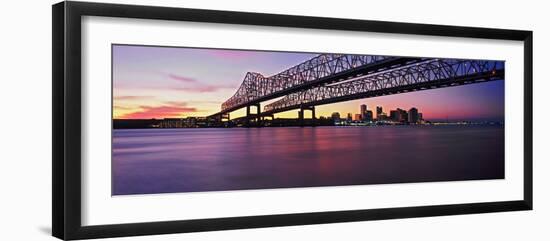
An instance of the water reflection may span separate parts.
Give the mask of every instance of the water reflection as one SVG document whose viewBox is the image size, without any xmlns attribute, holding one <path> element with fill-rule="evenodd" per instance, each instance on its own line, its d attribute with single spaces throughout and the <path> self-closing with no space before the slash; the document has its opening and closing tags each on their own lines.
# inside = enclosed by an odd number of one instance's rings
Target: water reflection
<svg viewBox="0 0 550 241">
<path fill-rule="evenodd" d="M 487 126 L 423 126 L 417 127 L 389 126 L 382 127 L 251 128 L 215 129 L 157 129 L 115 130 L 113 134 L 113 195 L 155 193 L 207 191 L 345 185 L 481 179 L 504 178 L 504 131 L 503 127 Z"/>
</svg>

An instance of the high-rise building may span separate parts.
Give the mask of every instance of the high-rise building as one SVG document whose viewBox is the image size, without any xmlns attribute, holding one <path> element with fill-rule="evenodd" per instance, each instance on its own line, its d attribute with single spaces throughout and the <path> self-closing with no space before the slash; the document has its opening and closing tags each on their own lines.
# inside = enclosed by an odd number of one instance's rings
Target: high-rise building
<svg viewBox="0 0 550 241">
<path fill-rule="evenodd" d="M 349 113 L 347 115 L 347 120 L 350 121 L 352 120 L 352 115 L 353 114 Z"/>
<path fill-rule="evenodd" d="M 418 109 L 414 107 L 413 107 L 409 110 L 408 115 L 408 122 L 412 124 L 414 124 L 419 122 L 419 116 Z"/>
<path fill-rule="evenodd" d="M 331 116 L 332 119 L 336 121 L 339 121 L 340 119 L 340 114 L 337 112 L 333 112 Z"/>
<path fill-rule="evenodd" d="M 362 114 L 355 114 L 354 118 L 352 119 L 355 121 L 361 121 L 362 120 L 361 115 Z"/>
<path fill-rule="evenodd" d="M 390 120 L 395 122 L 399 122 L 400 120 L 400 112 L 397 110 L 390 110 Z"/>
<path fill-rule="evenodd" d="M 362 104 L 360 107 L 360 111 L 361 119 L 365 120 L 364 119 L 366 118 L 367 106 L 368 105 Z"/>
<path fill-rule="evenodd" d="M 365 116 L 365 118 L 363 118 L 363 121 L 367 121 L 369 122 L 373 121 L 373 112 L 369 110 L 367 110 Z"/>
<path fill-rule="evenodd" d="M 399 108 L 397 109 L 399 113 L 399 121 L 402 122 L 407 122 L 408 120 L 408 115 L 407 111 L 406 111 L 402 109 Z"/>
<path fill-rule="evenodd" d="M 407 111 L 406 111 L 402 109 L 398 108 L 395 110 L 391 110 L 390 113 L 390 119 L 395 122 L 407 122 L 408 120 L 408 115 Z"/>
<path fill-rule="evenodd" d="M 382 106 L 377 106 L 376 109 L 376 118 L 379 119 L 380 119 L 381 116 L 383 112 Z"/>
</svg>

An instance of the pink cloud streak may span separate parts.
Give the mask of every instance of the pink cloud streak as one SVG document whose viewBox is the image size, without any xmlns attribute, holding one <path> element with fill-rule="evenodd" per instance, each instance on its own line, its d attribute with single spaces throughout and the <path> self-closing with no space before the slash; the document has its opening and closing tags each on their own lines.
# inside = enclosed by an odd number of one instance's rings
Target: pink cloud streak
<svg viewBox="0 0 550 241">
<path fill-rule="evenodd" d="M 206 93 L 209 92 L 214 92 L 220 90 L 220 89 L 235 88 L 234 86 L 216 85 L 193 85 L 195 86 L 178 87 L 173 89 L 187 92 Z"/>
<path fill-rule="evenodd" d="M 168 77 L 175 80 L 183 82 L 196 82 L 196 79 L 189 77 L 173 74 L 168 74 Z"/>
<path fill-rule="evenodd" d="M 168 118 L 172 118 L 179 117 L 185 113 L 197 112 L 197 109 L 193 107 L 187 107 L 185 103 L 179 103 L 181 105 L 174 105 L 152 106 L 140 106 L 141 111 L 134 112 L 123 115 L 119 118 L 124 119 L 150 119 L 157 118 L 155 119 Z"/>
</svg>

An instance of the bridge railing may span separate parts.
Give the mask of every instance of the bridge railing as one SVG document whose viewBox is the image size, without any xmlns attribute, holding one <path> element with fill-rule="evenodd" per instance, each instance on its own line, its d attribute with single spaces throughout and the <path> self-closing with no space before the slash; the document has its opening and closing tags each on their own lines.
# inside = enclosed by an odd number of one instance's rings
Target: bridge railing
<svg viewBox="0 0 550 241">
<path fill-rule="evenodd" d="M 453 85 L 466 84 L 482 80 L 488 80 L 496 78 L 503 78 L 504 61 L 468 60 L 444 59 L 427 59 L 422 62 L 391 69 L 332 84 L 317 87 L 292 93 L 273 103 L 264 106 L 264 112 L 275 112 L 279 110 L 286 110 L 303 105 L 309 105 L 313 103 L 329 103 L 333 100 L 360 95 L 364 96 L 370 93 L 385 94 L 384 90 L 389 91 L 409 86 L 412 87 L 425 88 L 435 87 L 439 84 L 448 84 Z M 412 92 L 417 89 L 411 88 Z M 430 84 L 434 86 L 425 85 Z"/>
<path fill-rule="evenodd" d="M 395 57 L 372 55 L 327 54 L 321 54 L 317 56 L 277 74 L 272 76 L 266 77 L 258 73 L 248 72 L 240 86 L 234 95 L 224 102 L 221 107 L 222 111 L 236 107 L 244 104 L 253 102 L 262 97 L 270 95 L 326 77 L 359 67 L 390 59 Z"/>
</svg>

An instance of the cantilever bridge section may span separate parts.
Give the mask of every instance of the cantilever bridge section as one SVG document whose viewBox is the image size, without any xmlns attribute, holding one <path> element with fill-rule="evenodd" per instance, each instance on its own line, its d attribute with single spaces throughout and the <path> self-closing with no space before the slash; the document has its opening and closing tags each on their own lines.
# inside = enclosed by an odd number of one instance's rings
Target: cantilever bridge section
<svg viewBox="0 0 550 241">
<path fill-rule="evenodd" d="M 358 99 L 380 96 L 397 94 L 415 91 L 455 86 L 504 79 L 504 61 L 442 59 L 425 59 L 425 60 L 405 66 L 394 68 L 379 72 L 340 82 L 316 87 L 292 93 L 264 107 L 264 113 L 268 115 L 295 109 L 310 109 L 314 106 Z"/>
<path fill-rule="evenodd" d="M 210 116 L 210 117 L 221 116 L 238 109 L 246 107 L 248 113 L 251 107 L 258 107 L 261 102 L 284 96 L 292 93 L 327 84 L 333 83 L 360 76 L 417 62 L 420 58 L 393 57 L 389 56 L 369 55 L 333 54 L 321 54 L 272 76 L 266 77 L 259 73 L 248 72 L 245 76 L 243 81 L 233 96 L 223 103 L 221 107 L 221 111 Z"/>
<path fill-rule="evenodd" d="M 210 116 L 219 119 L 229 119 L 229 112 L 246 107 L 246 119 L 258 120 L 268 116 L 273 117 L 274 114 L 299 108 L 299 118 L 303 118 L 303 110 L 311 110 L 315 114 L 315 106 L 357 99 L 365 98 L 438 88 L 448 87 L 504 79 L 504 61 L 425 58 L 395 57 L 387 56 L 361 55 L 322 54 L 311 59 L 270 77 L 265 77 L 257 73 L 247 73 L 245 78 L 235 94 L 222 104 L 221 111 Z M 262 112 L 259 103 L 279 97 L 284 97 L 265 106 Z M 251 107 L 256 107 L 256 113 L 251 113 Z"/>
</svg>

